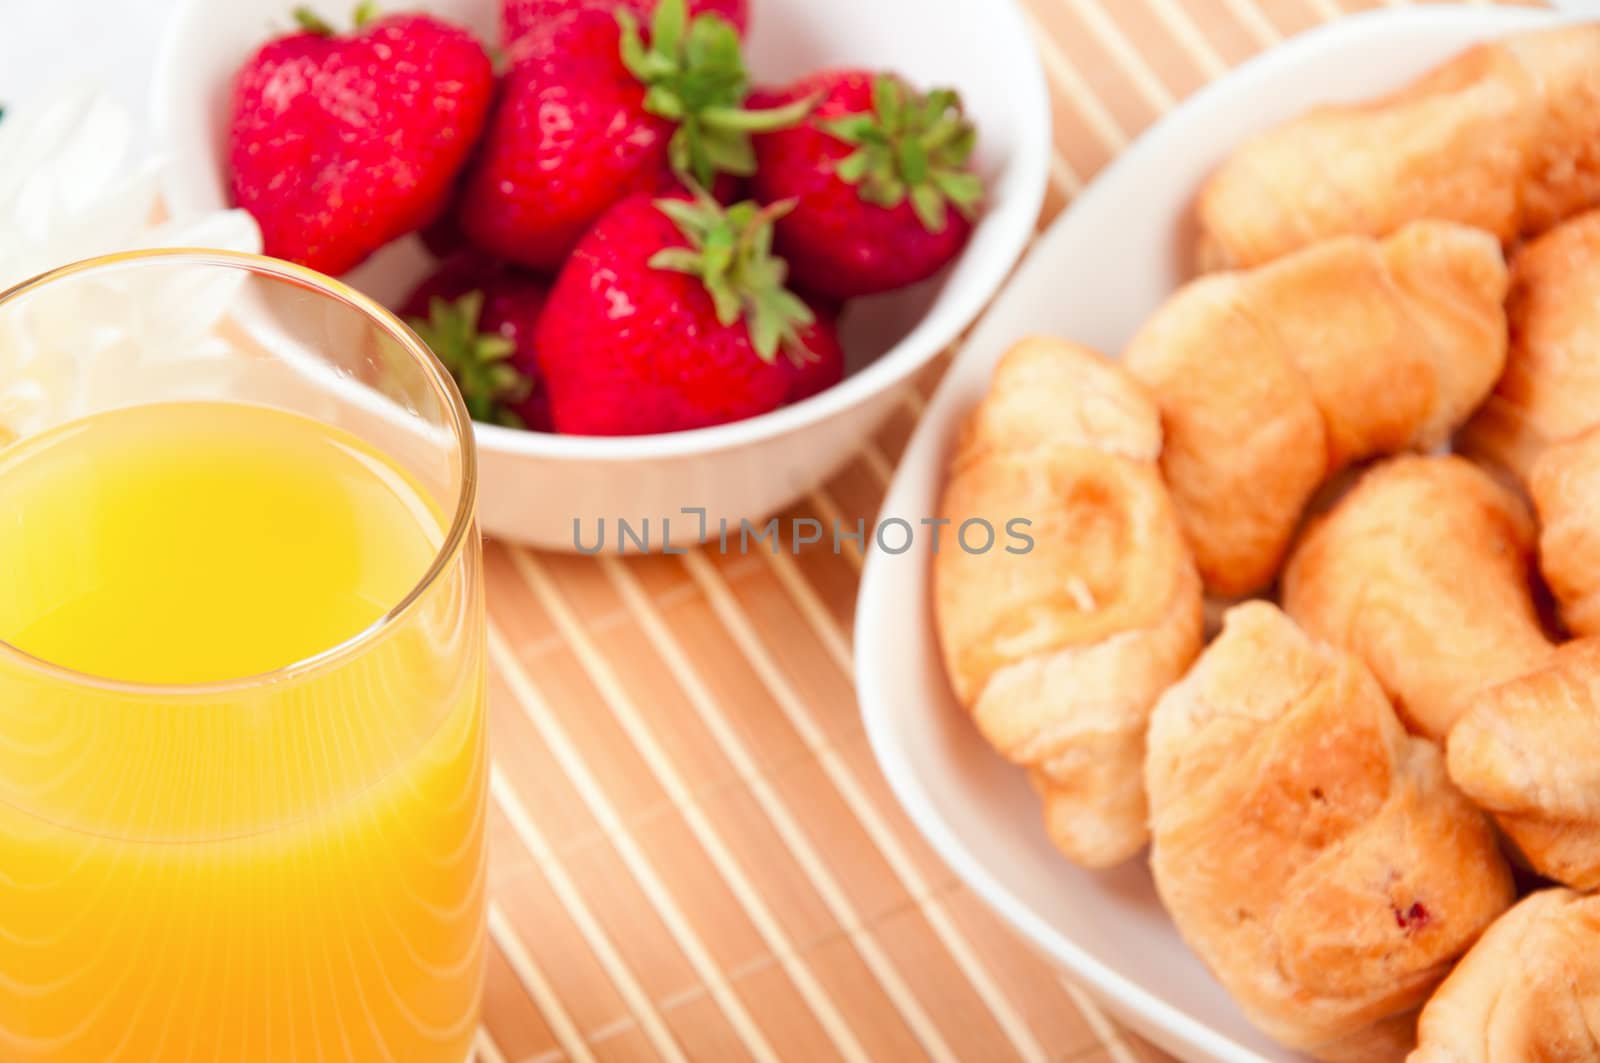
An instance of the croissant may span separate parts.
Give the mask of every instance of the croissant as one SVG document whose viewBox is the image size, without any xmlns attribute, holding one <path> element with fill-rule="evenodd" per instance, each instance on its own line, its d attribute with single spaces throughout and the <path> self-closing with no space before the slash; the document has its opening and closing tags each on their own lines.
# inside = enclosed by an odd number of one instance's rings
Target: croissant
<svg viewBox="0 0 1600 1063">
<path fill-rule="evenodd" d="M 1368 665 L 1411 730 L 1442 741 L 1477 692 L 1530 671 L 1546 661 L 1553 649 L 1541 625 L 1530 582 L 1534 536 L 1533 522 L 1521 500 L 1483 471 L 1462 458 L 1406 456 L 1387 460 L 1366 473 L 1332 510 L 1309 526 L 1288 564 L 1283 581 L 1283 603 L 1289 614 L 1314 636 L 1351 651 Z"/>
<path fill-rule="evenodd" d="M 1563 645 L 1543 668 L 1479 694 L 1448 738 L 1448 769 L 1453 780 L 1479 807 L 1491 813 L 1534 871 L 1582 891 L 1600 888 L 1600 639 L 1583 639 Z"/>
<path fill-rule="evenodd" d="M 1566 890 L 1551 889 L 1528 896 L 1491 926 L 1425 1007 L 1419 1021 L 1419 1045 L 1407 1063 L 1594 1063 L 1600 1059 L 1600 896 L 1583 897 Z"/>
<path fill-rule="evenodd" d="M 1323 106 L 1247 142 L 1209 178 L 1199 197 L 1199 259 L 1203 268 L 1254 266 L 1331 236 L 1352 233 L 1382 236 L 1420 217 L 1452 220 L 1487 230 L 1505 243 L 1541 232 L 1572 214 L 1600 203 L 1600 25 L 1577 25 L 1519 35 L 1469 49 L 1396 93 L 1365 103 Z"/>
<path fill-rule="evenodd" d="M 1494 391 L 1458 437 L 1456 449 L 1508 473 L 1520 483 L 1527 483 L 1538 455 L 1551 444 L 1570 439 L 1599 423 L 1600 419 L 1600 305 L 1600 211 L 1591 211 L 1560 225 L 1518 250 L 1511 259 L 1510 286 L 1506 304 L 1510 341 L 1504 372 Z"/>
<path fill-rule="evenodd" d="M 1166 435 L 1161 462 L 1206 588 L 1229 598 L 1258 591 L 1274 579 L 1308 499 L 1331 474 L 1356 459 L 1443 442 L 1492 387 L 1503 365 L 1506 344 L 1502 302 L 1508 278 L 1499 246 L 1488 234 L 1448 223 L 1419 222 L 1382 241 L 1351 237 L 1326 242 L 1254 271 L 1205 277 L 1181 289 L 1141 328 L 1125 354 L 1126 367 L 1155 394 Z"/>
<path fill-rule="evenodd" d="M 1578 635 L 1600 635 L 1600 517 L 1600 420 L 1600 273 L 1600 213 L 1597 209 L 1563 223 L 1519 250 L 1513 258 L 1507 312 L 1511 338 L 1504 375 L 1491 395 L 1458 437 L 1457 449 L 1493 467 L 1525 488 L 1534 502 L 1541 526 L 1540 565 L 1568 628 Z"/>
<path fill-rule="evenodd" d="M 1182 681 L 1163 695 L 1151 722 L 1146 770 L 1153 829 L 1152 865 L 1158 892 L 1184 938 L 1260 1028 L 1282 1043 L 1324 1060 L 1380 1063 L 1402 1059 L 1412 1042 L 1414 1013 L 1451 965 L 1512 901 L 1513 884 L 1488 822 L 1450 783 L 1436 747 L 1407 735 L 1370 672 L 1351 654 L 1313 642 L 1273 605 L 1255 600 L 1227 611 L 1222 632 Z"/>
<path fill-rule="evenodd" d="M 1539 554 L 1541 570 L 1556 601 L 1566 627 L 1576 635 L 1600 636 L 1600 424 L 1595 429 L 1546 449 L 1535 462 L 1528 485 L 1540 523 Z"/>
<path fill-rule="evenodd" d="M 1161 692 L 1181 675 L 1199 649 L 1202 636 L 1201 588 L 1156 462 L 1162 438 L 1157 414 L 1146 396 L 1119 368 L 1091 350 L 1037 338 L 1011 349 L 995 371 L 991 390 L 967 423 L 949 471 L 940 510 L 953 534 L 968 520 L 987 520 L 996 528 L 1024 518 L 1035 546 L 1026 554 L 997 549 L 975 554 L 951 544 L 937 551 L 933 574 L 936 625 L 953 689 L 987 739 L 1006 757 L 1027 768 L 1044 804 L 1046 826 L 1055 844 L 1074 861 L 1093 868 L 1114 865 L 1137 853 L 1149 836 L 1141 772 L 1148 715 Z"/>
</svg>

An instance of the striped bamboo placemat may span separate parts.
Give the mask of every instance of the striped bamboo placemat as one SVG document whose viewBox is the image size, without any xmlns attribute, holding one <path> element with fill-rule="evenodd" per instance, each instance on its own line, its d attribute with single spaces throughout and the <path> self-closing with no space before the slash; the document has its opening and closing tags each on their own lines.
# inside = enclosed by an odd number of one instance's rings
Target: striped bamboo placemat
<svg viewBox="0 0 1600 1063">
<path fill-rule="evenodd" d="M 493 748 L 491 958 L 480 1058 L 487 1063 L 665 1060 L 1002 1060 L 1152 1063 L 1170 1058 L 1119 1027 L 959 885 L 901 814 L 870 756 L 851 686 L 850 626 L 862 555 L 808 547 L 799 552 L 617 559 L 555 556 L 492 543 L 488 548 Z M 1379 0 L 1024 0 L 1054 96 L 1055 156 L 1042 229 L 1140 130 L 1198 87 L 1282 38 Z M 907 391 L 902 409 L 848 468 L 797 506 L 791 516 L 870 523 L 919 411 L 945 360 Z"/>
</svg>

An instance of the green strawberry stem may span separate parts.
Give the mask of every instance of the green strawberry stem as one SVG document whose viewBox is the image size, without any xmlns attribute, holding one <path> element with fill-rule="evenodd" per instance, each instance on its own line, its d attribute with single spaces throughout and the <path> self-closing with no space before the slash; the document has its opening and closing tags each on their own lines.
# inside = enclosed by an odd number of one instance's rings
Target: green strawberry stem
<svg viewBox="0 0 1600 1063">
<path fill-rule="evenodd" d="M 657 208 L 674 222 L 690 246 L 662 249 L 649 260 L 651 268 L 687 274 L 700 279 L 712 299 L 718 321 L 726 328 L 745 320 L 755 353 L 765 362 L 773 364 L 780 349 L 798 366 L 815 359 L 802 340 L 801 330 L 815 322 L 813 311 L 786 287 L 788 263 L 772 253 L 773 223 L 794 208 L 794 201 L 784 201 L 764 207 L 750 200 L 725 209 L 701 189 L 694 200 L 666 199 L 656 201 Z"/>
<path fill-rule="evenodd" d="M 637 18 L 624 7 L 616 12 L 621 31 L 621 55 L 626 68 L 646 87 L 645 110 L 679 124 L 669 144 L 670 163 L 676 173 L 709 188 L 719 172 L 748 177 L 755 172 L 756 162 L 750 134 L 774 131 L 796 125 L 809 115 L 818 101 L 814 98 L 763 111 L 748 111 L 742 107 L 750 91 L 750 80 L 741 55 L 739 35 L 732 24 L 712 12 L 688 20 L 687 0 L 660 0 L 653 14 L 649 45 L 644 44 Z"/>
<path fill-rule="evenodd" d="M 510 407 L 532 395 L 533 381 L 508 361 L 515 349 L 512 341 L 498 334 L 481 332 L 479 324 L 484 300 L 483 291 L 472 291 L 453 301 L 434 296 L 429 302 L 429 318 L 412 318 L 409 323 L 449 371 L 457 382 L 469 413 L 474 421 L 516 428 L 525 428 L 523 421 Z"/>
<path fill-rule="evenodd" d="M 334 27 L 309 7 L 300 6 L 293 9 L 293 17 L 302 30 L 321 36 L 334 36 Z"/>
<path fill-rule="evenodd" d="M 321 36 L 333 36 L 337 33 L 334 27 L 308 6 L 297 6 L 293 11 L 293 17 L 302 30 Z M 359 30 L 376 18 L 379 12 L 379 6 L 376 0 L 361 0 L 354 9 L 352 19 L 354 28 Z"/>
<path fill-rule="evenodd" d="M 880 74 L 873 84 L 873 111 L 819 122 L 818 128 L 859 149 L 838 163 L 835 171 L 843 181 L 857 186 L 863 201 L 887 208 L 897 208 L 909 198 L 920 223 L 931 233 L 945 231 L 950 206 L 971 220 L 983 195 L 982 182 L 968 167 L 976 144 L 976 128 L 966 119 L 958 93 L 942 88 L 921 96 L 911 91 L 897 76 Z"/>
</svg>

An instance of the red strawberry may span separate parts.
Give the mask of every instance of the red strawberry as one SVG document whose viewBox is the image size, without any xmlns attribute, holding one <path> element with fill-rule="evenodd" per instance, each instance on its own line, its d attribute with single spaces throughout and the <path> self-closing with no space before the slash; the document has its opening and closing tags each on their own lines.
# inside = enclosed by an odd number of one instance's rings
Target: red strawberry
<svg viewBox="0 0 1600 1063">
<path fill-rule="evenodd" d="M 233 199 L 253 215 L 262 229 L 265 252 L 335 275 L 348 271 L 385 243 L 429 223 L 442 210 L 456 176 L 484 125 L 493 94 L 493 73 L 486 52 L 467 31 L 424 15 L 398 15 L 371 21 L 370 5 L 360 6 L 354 33 L 339 36 L 304 9 L 296 13 L 305 30 L 267 43 L 240 70 L 232 96 L 228 159 Z"/>
<path fill-rule="evenodd" d="M 416 330 L 455 377 L 474 421 L 542 431 L 551 431 L 547 392 L 539 385 L 535 338 L 548 293 L 545 281 L 522 270 L 468 253 L 450 258 L 409 296 L 402 310 Z"/>
<path fill-rule="evenodd" d="M 642 20 L 649 20 L 656 7 L 656 0 L 503 0 L 501 8 L 501 40 L 508 47 L 530 32 L 547 30 L 574 11 L 589 7 L 599 7 L 611 12 L 623 6 Z M 749 6 L 747 0 L 690 0 L 688 11 L 691 18 L 706 13 L 716 14 L 732 23 L 742 36 L 747 29 L 749 21 Z"/>
<path fill-rule="evenodd" d="M 812 344 L 809 348 L 810 357 L 798 360 L 790 358 L 779 359 L 789 378 L 789 386 L 785 400 L 786 405 L 796 403 L 821 393 L 841 382 L 845 374 L 844 349 L 836 341 L 828 344 Z M 825 318 L 834 327 L 834 315 L 820 304 L 815 302 L 807 304 L 819 319 Z"/>
<path fill-rule="evenodd" d="M 708 197 L 659 199 L 641 195 L 619 202 L 601 218 L 582 241 L 556 281 L 539 328 L 537 346 L 557 431 L 594 435 L 633 435 L 692 429 L 739 420 L 773 410 L 795 397 L 798 365 L 815 361 L 831 366 L 841 359 L 835 325 L 785 288 L 785 263 L 770 254 L 771 224 L 781 208 L 760 208 L 751 201 L 724 209 Z"/>
<path fill-rule="evenodd" d="M 736 34 L 723 19 L 704 15 L 686 24 L 685 0 L 660 0 L 647 49 L 629 12 L 587 8 L 574 12 L 558 31 L 530 36 L 503 82 L 500 99 L 476 163 L 470 169 L 463 205 L 463 225 L 473 243 L 495 255 L 536 268 L 556 268 L 595 219 L 609 206 L 628 195 L 657 189 L 668 166 L 710 187 L 718 173 L 748 175 L 755 167 L 749 132 L 791 124 L 803 117 L 809 101 L 757 116 L 739 109 L 749 90 Z"/>
<path fill-rule="evenodd" d="M 972 220 L 984 189 L 969 165 L 977 134 L 962 112 L 959 96 L 947 89 L 918 96 L 894 75 L 845 70 L 817 74 L 775 94 L 757 94 L 765 107 L 823 95 L 811 119 L 797 127 L 756 137 L 758 171 L 751 184 L 756 198 L 764 203 L 795 200 L 795 209 L 778 222 L 777 247 L 789 262 L 797 285 L 840 300 L 896 289 L 930 277 L 960 253 L 971 235 Z"/>
</svg>

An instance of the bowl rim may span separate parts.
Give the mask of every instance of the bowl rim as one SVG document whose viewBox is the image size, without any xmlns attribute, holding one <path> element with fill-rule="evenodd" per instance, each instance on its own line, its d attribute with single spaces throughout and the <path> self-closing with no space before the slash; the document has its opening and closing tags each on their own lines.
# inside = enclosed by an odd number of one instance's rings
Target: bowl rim
<svg viewBox="0 0 1600 1063">
<path fill-rule="evenodd" d="M 1027 249 L 1039 218 L 1049 180 L 1049 162 L 1054 143 L 1049 88 L 1021 0 L 989 0 L 988 18 L 998 19 L 1016 44 L 1014 62 L 1003 63 L 1009 83 L 1008 103 L 1020 116 L 1017 139 L 1004 167 L 1011 191 L 1006 209 L 984 219 L 999 227 L 994 253 L 960 290 L 950 289 L 941 329 L 930 327 L 931 313 L 925 311 L 908 332 L 873 361 L 827 390 L 794 404 L 741 421 L 677 432 L 611 437 L 542 433 L 475 423 L 478 445 L 498 453 L 527 457 L 610 462 L 703 455 L 770 441 L 841 415 L 907 380 L 952 345 L 972 324 L 999 291 Z M 157 149 L 165 158 L 160 187 L 170 210 L 175 181 L 172 145 L 181 137 L 177 117 L 186 92 L 176 72 L 187 29 L 200 9 L 214 7 L 216 0 L 177 0 L 161 36 L 148 104 L 150 125 Z"/>
<path fill-rule="evenodd" d="M 928 564 L 927 550 L 919 539 L 911 552 L 889 557 L 869 549 L 861 576 L 853 636 L 857 702 L 874 756 L 900 806 L 941 859 L 992 909 L 1059 965 L 1124 1014 L 1134 1016 L 1208 1059 L 1244 1063 L 1272 1062 L 1169 1002 L 1133 979 L 1115 971 L 1056 928 L 990 871 L 938 811 L 923 779 L 901 745 L 893 718 L 906 699 L 885 670 L 886 653 L 876 652 L 903 618 L 885 590 L 890 565 Z M 1470 17 L 1499 34 L 1581 20 L 1570 10 L 1453 4 L 1369 10 L 1318 25 L 1261 52 L 1196 91 L 1152 124 L 1101 171 L 1061 213 L 1018 271 L 1035 266 L 1033 255 L 1049 252 L 1051 233 L 1075 214 L 1121 192 L 1119 177 L 1148 156 L 1160 156 L 1172 134 L 1219 95 L 1236 95 L 1281 77 L 1309 52 L 1358 49 L 1363 41 L 1400 26 L 1424 30 Z M 954 372 L 941 381 L 906 447 L 877 518 L 907 511 L 910 496 L 923 494 L 918 477 L 934 476 L 943 484 L 942 470 L 915 472 L 906 457 L 932 452 L 928 460 L 936 463 L 942 441 L 954 430 L 946 408 L 953 404 Z M 979 319 L 952 363 L 952 370 L 973 353 L 973 341 L 990 319 L 993 309 Z M 928 602 L 918 605 L 920 622 L 931 623 Z"/>
</svg>

